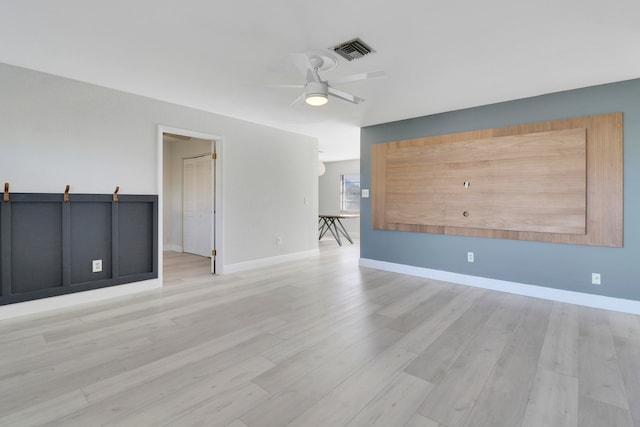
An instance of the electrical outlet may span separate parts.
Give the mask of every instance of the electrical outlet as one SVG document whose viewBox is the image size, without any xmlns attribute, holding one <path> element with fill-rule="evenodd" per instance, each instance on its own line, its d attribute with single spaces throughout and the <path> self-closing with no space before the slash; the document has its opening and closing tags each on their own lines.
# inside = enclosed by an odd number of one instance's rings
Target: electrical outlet
<svg viewBox="0 0 640 427">
<path fill-rule="evenodd" d="M 278 245 L 278 246 L 282 244 L 282 238 L 279 236 L 277 236 L 276 239 L 276 245 Z"/>
<path fill-rule="evenodd" d="M 473 263 L 474 261 L 474 253 L 472 252 L 467 252 L 467 260 L 469 263 Z"/>
<path fill-rule="evenodd" d="M 369 198 L 369 189 L 362 189 L 362 190 L 361 194 L 362 198 Z"/>
<path fill-rule="evenodd" d="M 601 277 L 600 273 L 592 273 L 592 284 L 595 285 L 601 285 Z"/>
<path fill-rule="evenodd" d="M 92 260 L 92 272 L 95 273 L 102 272 L 102 260 Z"/>
</svg>

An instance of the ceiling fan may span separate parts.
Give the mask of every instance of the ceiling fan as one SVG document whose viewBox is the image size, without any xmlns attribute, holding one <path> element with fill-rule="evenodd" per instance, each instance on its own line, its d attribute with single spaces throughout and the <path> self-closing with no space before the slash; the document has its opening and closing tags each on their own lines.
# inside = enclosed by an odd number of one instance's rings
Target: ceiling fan
<svg viewBox="0 0 640 427">
<path fill-rule="evenodd" d="M 327 103 L 329 95 L 355 104 L 359 104 L 365 101 L 364 99 L 333 87 L 337 85 L 387 76 L 384 71 L 377 71 L 361 73 L 348 76 L 333 80 L 324 80 L 320 77 L 319 72 L 326 72 L 334 69 L 337 65 L 337 61 L 335 57 L 325 52 L 312 52 L 306 54 L 302 53 L 292 54 L 292 58 L 296 66 L 306 77 L 306 84 L 284 85 L 272 85 L 276 87 L 304 88 L 303 93 L 292 102 L 292 105 L 304 99 L 307 104 L 313 106 L 320 106 Z"/>
</svg>

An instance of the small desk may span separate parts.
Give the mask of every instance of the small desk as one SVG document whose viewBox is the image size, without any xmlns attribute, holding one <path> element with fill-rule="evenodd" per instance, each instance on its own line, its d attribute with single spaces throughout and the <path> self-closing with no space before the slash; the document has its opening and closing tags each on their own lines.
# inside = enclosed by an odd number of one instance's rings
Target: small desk
<svg viewBox="0 0 640 427">
<path fill-rule="evenodd" d="M 327 231 L 330 231 L 340 247 L 342 243 L 339 235 L 342 234 L 349 242 L 353 244 L 353 242 L 347 231 L 340 220 L 350 218 L 358 218 L 359 214 L 339 214 L 335 215 L 319 215 L 319 241 L 324 236 Z"/>
</svg>

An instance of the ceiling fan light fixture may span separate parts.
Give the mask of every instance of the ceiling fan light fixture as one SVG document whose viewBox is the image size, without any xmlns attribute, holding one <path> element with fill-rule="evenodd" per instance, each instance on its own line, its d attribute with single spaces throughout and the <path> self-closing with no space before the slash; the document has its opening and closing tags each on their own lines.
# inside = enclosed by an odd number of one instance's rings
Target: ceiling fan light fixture
<svg viewBox="0 0 640 427">
<path fill-rule="evenodd" d="M 308 105 L 315 106 L 322 106 L 328 102 L 328 88 L 326 84 L 321 82 L 309 82 L 306 86 L 305 97 L 305 101 Z"/>
<path fill-rule="evenodd" d="M 327 103 L 328 99 L 326 95 L 322 94 L 307 94 L 305 100 L 305 101 L 308 105 L 315 106 L 321 106 Z"/>
<path fill-rule="evenodd" d="M 321 176 L 326 172 L 326 168 L 325 164 L 321 161 L 319 161 L 318 166 L 318 174 L 319 178 Z"/>
</svg>

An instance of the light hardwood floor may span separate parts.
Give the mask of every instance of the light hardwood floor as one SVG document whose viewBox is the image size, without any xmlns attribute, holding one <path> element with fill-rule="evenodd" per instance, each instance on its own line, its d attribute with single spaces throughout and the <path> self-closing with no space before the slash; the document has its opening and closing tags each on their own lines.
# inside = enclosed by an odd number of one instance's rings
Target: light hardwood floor
<svg viewBox="0 0 640 427">
<path fill-rule="evenodd" d="M 167 285 L 163 289 L 46 314 L 0 322 L 0 426 L 54 425 L 59 426 L 286 426 L 430 426 L 640 426 L 640 317 L 507 294 L 357 267 L 359 247 L 327 240 L 321 242 L 321 256 L 272 267 L 218 277 L 208 274 L 208 259 L 168 253 L 164 260 Z"/>
</svg>

